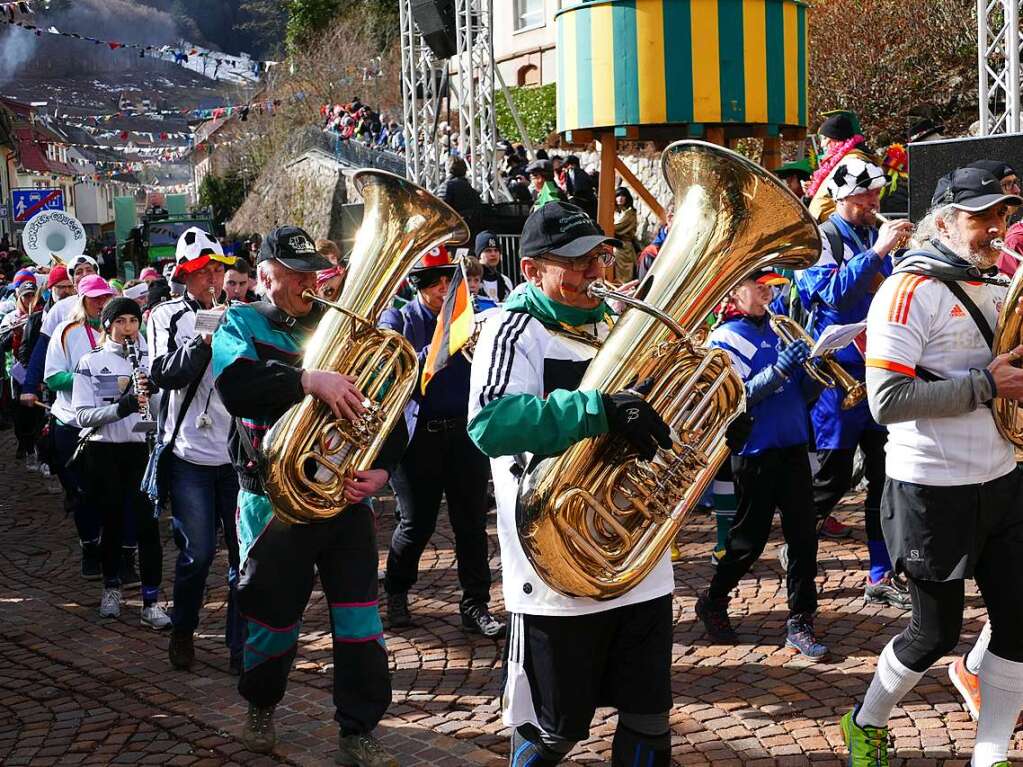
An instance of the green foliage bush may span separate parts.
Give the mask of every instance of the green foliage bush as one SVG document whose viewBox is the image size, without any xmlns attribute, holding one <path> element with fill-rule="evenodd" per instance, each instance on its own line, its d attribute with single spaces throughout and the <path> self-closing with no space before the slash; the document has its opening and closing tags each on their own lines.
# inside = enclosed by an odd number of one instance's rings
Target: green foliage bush
<svg viewBox="0 0 1023 767">
<path fill-rule="evenodd" d="M 508 89 L 531 141 L 542 142 L 556 127 L 556 86 L 552 83 L 547 85 L 527 87 L 513 87 Z M 523 141 L 503 94 L 495 92 L 495 115 L 498 132 L 501 137 L 513 142 Z"/>
</svg>

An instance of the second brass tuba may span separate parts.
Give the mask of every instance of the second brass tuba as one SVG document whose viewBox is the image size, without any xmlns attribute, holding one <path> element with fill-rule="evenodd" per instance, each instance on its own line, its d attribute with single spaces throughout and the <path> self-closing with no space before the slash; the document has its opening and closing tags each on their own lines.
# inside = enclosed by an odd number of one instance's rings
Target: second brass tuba
<svg viewBox="0 0 1023 767">
<path fill-rule="evenodd" d="M 1015 309 L 1023 295 L 1023 264 L 1016 271 L 1011 281 L 998 318 L 994 334 L 993 355 L 997 356 L 1009 352 L 1023 342 L 1023 316 L 1016 313 Z M 992 413 L 998 430 L 1004 438 L 1013 443 L 1017 449 L 1017 454 L 1023 447 L 1023 412 L 1018 401 L 996 396 L 992 403 Z M 1023 255 L 1011 250 L 1000 240 L 994 240 L 991 245 L 1012 256 L 1018 261 L 1023 261 Z"/>
<path fill-rule="evenodd" d="M 767 171 L 730 150 L 699 141 L 681 141 L 671 145 L 662 154 L 662 171 L 674 194 L 676 214 L 670 233 L 635 295 L 655 312 L 630 309 L 622 315 L 590 363 L 578 389 L 612 393 L 650 376 L 655 383 L 646 398 L 673 430 L 673 446 L 646 463 L 623 440 L 607 435 L 578 442 L 559 456 L 534 461 L 521 480 L 517 521 L 520 543 L 534 567 L 549 587 L 570 596 L 609 600 L 630 590 L 656 566 L 728 453 L 723 436 L 728 425 L 745 407 L 744 387 L 723 350 L 698 348 L 689 338 L 731 288 L 752 271 L 769 265 L 806 268 L 815 264 L 821 248 L 816 224 L 801 203 Z M 656 318 L 658 311 L 674 322 Z"/>
<path fill-rule="evenodd" d="M 418 358 L 409 342 L 398 332 L 376 328 L 376 321 L 423 252 L 445 243 L 461 244 L 470 234 L 462 218 L 439 198 L 399 176 L 376 170 L 359 170 L 353 180 L 364 201 L 364 215 L 354 243 L 342 292 L 336 302 L 328 302 L 307 293 L 307 297 L 329 306 L 308 343 L 302 368 L 334 371 L 353 376 L 366 398 L 367 413 L 357 422 L 336 419 L 328 407 L 309 395 L 290 409 L 268 431 L 262 444 L 266 489 L 276 515 L 287 523 L 307 523 L 336 515 L 344 508 L 343 483 L 353 472 L 370 468 L 414 390 L 419 374 Z"/>
</svg>

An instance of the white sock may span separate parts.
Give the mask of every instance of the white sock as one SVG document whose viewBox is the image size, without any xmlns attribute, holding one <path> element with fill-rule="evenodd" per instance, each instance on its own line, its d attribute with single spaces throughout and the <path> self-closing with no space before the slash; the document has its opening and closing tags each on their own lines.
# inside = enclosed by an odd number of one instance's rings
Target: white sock
<svg viewBox="0 0 1023 767">
<path fill-rule="evenodd" d="M 865 696 L 862 704 L 855 717 L 858 726 L 886 727 L 893 708 L 915 685 L 923 675 L 923 672 L 915 672 L 904 666 L 894 654 L 894 638 L 884 649 L 879 657 L 877 669 Z"/>
<path fill-rule="evenodd" d="M 990 642 L 991 636 L 991 624 L 989 619 L 985 624 L 982 630 L 968 654 L 965 661 L 966 669 L 972 674 L 977 675 L 981 666 L 981 662 Z"/>
<path fill-rule="evenodd" d="M 987 652 L 983 657 L 979 672 L 982 704 L 977 729 L 976 741 L 971 764 L 975 766 L 986 767 L 1008 759 L 1008 745 L 1020 711 L 1023 706 L 1023 663 L 1010 661 Z"/>
</svg>

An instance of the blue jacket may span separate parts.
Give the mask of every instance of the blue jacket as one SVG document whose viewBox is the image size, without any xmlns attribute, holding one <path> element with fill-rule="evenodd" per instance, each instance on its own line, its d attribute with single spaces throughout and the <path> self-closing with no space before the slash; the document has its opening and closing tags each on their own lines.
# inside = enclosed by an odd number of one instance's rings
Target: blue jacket
<svg viewBox="0 0 1023 767">
<path fill-rule="evenodd" d="M 816 265 L 797 274 L 797 287 L 802 303 L 812 316 L 811 333 L 815 339 L 829 325 L 842 325 L 865 321 L 878 279 L 891 275 L 892 265 L 890 257 L 879 258 L 873 248 L 877 235 L 876 230 L 851 226 L 835 212 L 821 228 L 824 236 L 829 226 L 837 228 L 845 250 L 840 257 L 832 252 L 830 237 L 822 236 L 822 253 Z M 852 375 L 863 381 L 865 368 L 863 356 L 851 345 L 837 353 L 836 357 Z"/>
<path fill-rule="evenodd" d="M 809 438 L 807 398 L 815 395 L 817 390 L 801 367 L 794 376 L 786 379 L 773 369 L 778 357 L 780 343 L 766 319 L 758 321 L 746 316 L 724 322 L 712 332 L 709 339 L 710 346 L 722 349 L 729 353 L 736 371 L 747 385 L 748 411 L 753 420 L 752 431 L 745 445 L 737 454 L 745 456 L 758 454 L 770 449 L 790 447 L 807 443 Z M 764 386 L 766 378 L 768 382 L 766 397 Z"/>
<path fill-rule="evenodd" d="M 469 392 L 470 364 L 462 354 L 457 354 L 430 382 L 424 396 L 418 383 L 415 389 L 414 399 L 419 403 L 418 421 L 422 422 L 433 419 L 467 417 Z M 399 309 L 389 308 L 380 317 L 379 326 L 399 332 L 411 343 L 418 355 L 421 370 L 429 351 L 429 346 L 436 328 L 437 318 L 417 297 Z"/>
</svg>

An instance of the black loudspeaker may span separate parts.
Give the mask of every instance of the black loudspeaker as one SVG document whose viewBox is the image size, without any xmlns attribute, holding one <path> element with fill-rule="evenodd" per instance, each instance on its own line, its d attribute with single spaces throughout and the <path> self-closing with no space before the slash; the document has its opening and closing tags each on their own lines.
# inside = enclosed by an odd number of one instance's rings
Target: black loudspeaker
<svg viewBox="0 0 1023 767">
<path fill-rule="evenodd" d="M 910 208 L 910 218 L 915 222 L 919 221 L 928 211 L 933 193 L 939 178 L 952 170 L 982 159 L 1001 160 L 1023 174 L 1023 134 L 984 137 L 952 139 L 929 142 L 912 143 L 908 145 L 910 175 L 909 180 Z"/>
<path fill-rule="evenodd" d="M 447 59 L 457 54 L 455 0 L 412 0 L 412 16 L 426 44 L 438 59 Z"/>
</svg>

